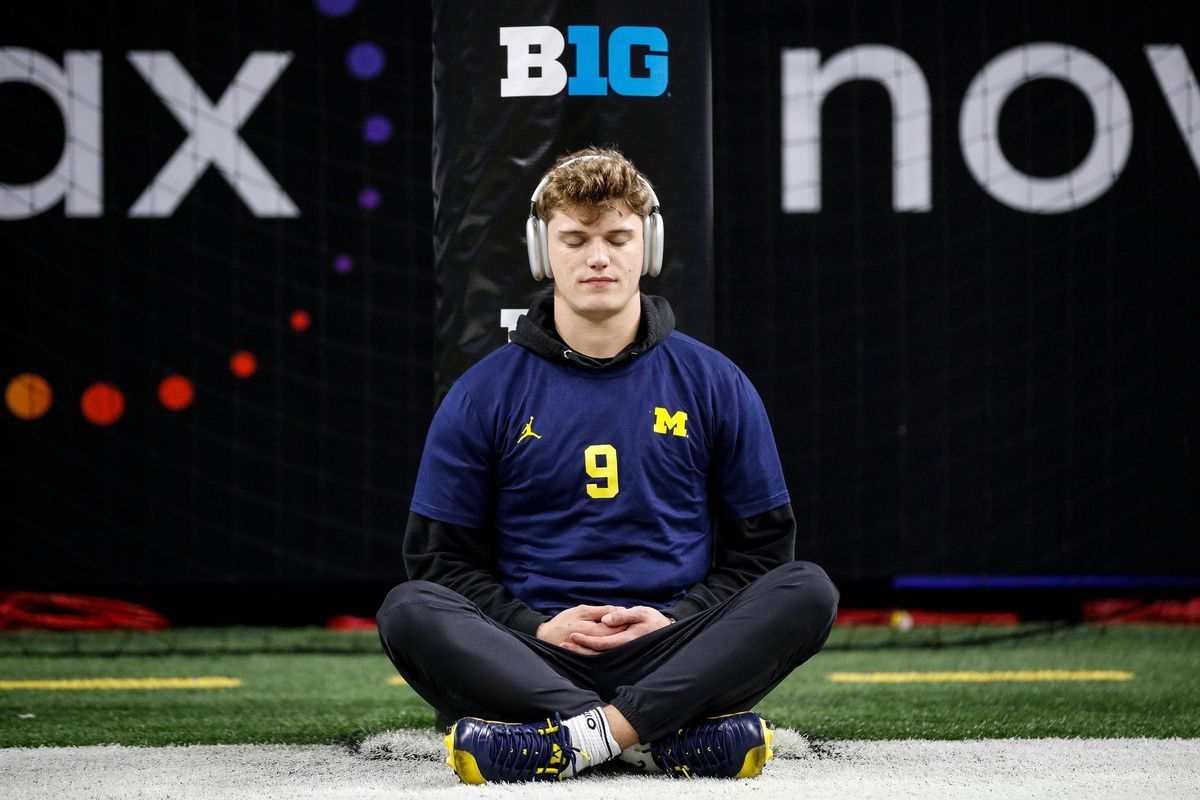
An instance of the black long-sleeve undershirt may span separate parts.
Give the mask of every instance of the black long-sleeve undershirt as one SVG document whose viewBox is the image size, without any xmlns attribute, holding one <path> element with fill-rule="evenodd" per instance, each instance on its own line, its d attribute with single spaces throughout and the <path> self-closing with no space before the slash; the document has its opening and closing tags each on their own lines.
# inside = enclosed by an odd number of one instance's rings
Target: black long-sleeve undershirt
<svg viewBox="0 0 1200 800">
<path fill-rule="evenodd" d="M 477 604 L 489 617 L 506 626 L 534 636 L 538 626 L 551 617 L 531 608 L 514 596 L 502 585 L 496 572 L 495 539 L 486 532 L 429 518 L 416 513 L 410 513 L 403 548 L 405 566 L 410 579 L 431 581 L 450 588 Z M 790 504 L 785 504 L 760 514 L 737 521 L 719 521 L 712 565 L 706 578 L 692 587 L 663 613 L 674 619 L 682 619 L 719 603 L 779 565 L 793 560 L 797 525 Z"/>
</svg>

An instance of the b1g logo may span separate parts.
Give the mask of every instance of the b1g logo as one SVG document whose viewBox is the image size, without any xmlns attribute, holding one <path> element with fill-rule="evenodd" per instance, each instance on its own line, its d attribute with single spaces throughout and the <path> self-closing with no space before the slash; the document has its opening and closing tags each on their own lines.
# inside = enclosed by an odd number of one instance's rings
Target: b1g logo
<svg viewBox="0 0 1200 800">
<path fill-rule="evenodd" d="M 507 76 L 500 81 L 501 97 L 556 96 L 566 87 L 568 95 L 601 96 L 608 94 L 609 88 L 617 95 L 651 97 L 664 95 L 668 84 L 668 38 L 659 27 L 623 26 L 613 30 L 607 41 L 608 66 L 607 78 L 600 73 L 600 28 L 596 26 L 568 26 L 565 40 L 560 30 L 547 26 L 524 26 L 499 28 L 499 42 L 507 50 Z M 558 60 L 568 42 L 575 48 L 576 75 L 568 76 L 566 69 Z M 640 53 L 639 75 L 634 74 L 635 47 Z"/>
</svg>

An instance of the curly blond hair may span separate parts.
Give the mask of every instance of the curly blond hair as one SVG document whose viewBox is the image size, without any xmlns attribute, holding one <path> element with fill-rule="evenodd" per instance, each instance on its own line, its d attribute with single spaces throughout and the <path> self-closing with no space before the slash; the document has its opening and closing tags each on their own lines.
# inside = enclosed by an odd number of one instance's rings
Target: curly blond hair
<svg viewBox="0 0 1200 800">
<path fill-rule="evenodd" d="M 644 218 L 650 214 L 653 206 L 648 180 L 639 171 L 618 149 L 611 147 L 600 148 L 592 146 L 561 157 L 555 163 L 548 174 L 548 179 L 538 198 L 535 208 L 539 220 L 548 221 L 555 211 L 561 208 L 570 209 L 588 223 L 623 201 L 635 213 Z"/>
</svg>

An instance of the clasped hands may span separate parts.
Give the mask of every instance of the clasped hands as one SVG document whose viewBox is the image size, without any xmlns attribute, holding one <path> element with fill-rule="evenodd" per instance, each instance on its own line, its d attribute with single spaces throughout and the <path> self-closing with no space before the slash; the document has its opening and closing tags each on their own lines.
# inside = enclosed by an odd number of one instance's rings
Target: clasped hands
<svg viewBox="0 0 1200 800">
<path fill-rule="evenodd" d="M 610 605 L 602 606 L 579 605 L 565 610 L 539 626 L 536 633 L 538 639 L 557 645 L 577 654 L 594 655 L 610 650 L 669 624 L 673 621 L 654 608 L 639 606 L 628 608 Z"/>
</svg>

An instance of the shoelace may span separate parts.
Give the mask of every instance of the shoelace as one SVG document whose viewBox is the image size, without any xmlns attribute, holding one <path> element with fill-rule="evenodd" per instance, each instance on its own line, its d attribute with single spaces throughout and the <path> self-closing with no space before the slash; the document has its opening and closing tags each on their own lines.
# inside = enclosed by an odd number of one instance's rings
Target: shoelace
<svg viewBox="0 0 1200 800">
<path fill-rule="evenodd" d="M 682 736 L 673 737 L 673 740 L 656 750 L 655 754 L 661 762 L 660 766 L 666 771 L 673 771 L 690 778 L 696 769 L 704 773 L 704 768 L 717 768 L 725 766 L 727 759 L 728 734 L 722 735 L 722 727 L 718 724 L 704 724 L 691 731 L 685 744 Z"/>
<path fill-rule="evenodd" d="M 502 780 L 555 780 L 566 768 L 575 766 L 577 750 L 567 742 L 567 734 L 562 725 L 560 717 L 557 713 L 553 719 L 547 719 L 545 728 L 538 728 L 533 725 L 499 726 L 494 730 L 491 745 L 492 763 L 499 768 L 501 775 L 496 777 Z"/>
</svg>

